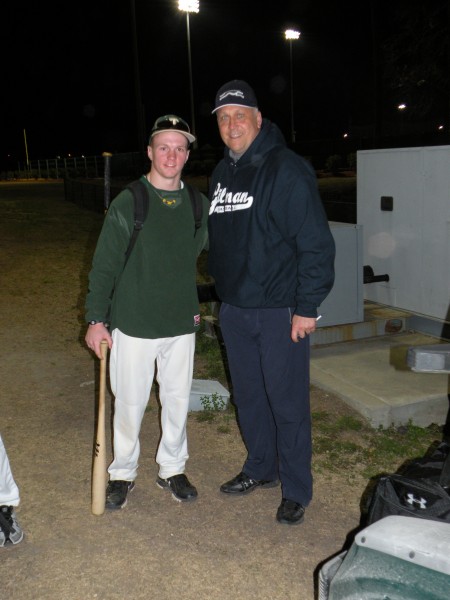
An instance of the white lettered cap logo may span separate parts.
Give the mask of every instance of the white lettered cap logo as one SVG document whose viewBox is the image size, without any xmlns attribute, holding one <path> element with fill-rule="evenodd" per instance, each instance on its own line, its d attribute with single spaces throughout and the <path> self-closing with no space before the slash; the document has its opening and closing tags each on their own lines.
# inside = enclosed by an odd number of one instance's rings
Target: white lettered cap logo
<svg viewBox="0 0 450 600">
<path fill-rule="evenodd" d="M 227 97 L 229 96 L 233 96 L 238 97 L 244 99 L 244 94 L 242 91 L 238 90 L 230 90 L 225 92 L 219 96 L 219 101 L 221 101 Z"/>
</svg>

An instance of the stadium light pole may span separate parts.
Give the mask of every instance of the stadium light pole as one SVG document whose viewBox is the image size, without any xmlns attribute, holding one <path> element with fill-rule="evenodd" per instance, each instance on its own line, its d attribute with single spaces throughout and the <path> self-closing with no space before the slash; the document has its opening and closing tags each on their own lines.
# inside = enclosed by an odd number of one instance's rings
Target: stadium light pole
<svg viewBox="0 0 450 600">
<path fill-rule="evenodd" d="M 142 101 L 140 78 L 139 55 L 138 49 L 136 17 L 135 0 L 131 0 L 132 37 L 133 47 L 134 75 L 135 98 L 136 106 L 136 118 L 138 146 L 139 152 L 142 152 L 145 147 L 145 126 L 144 109 Z"/>
<path fill-rule="evenodd" d="M 407 108 L 407 105 L 403 103 L 402 103 L 398 105 L 397 108 L 400 113 L 400 135 L 402 135 L 405 133 L 404 124 L 404 112 Z"/>
<path fill-rule="evenodd" d="M 295 143 L 296 134 L 295 130 L 294 119 L 294 103 L 293 80 L 293 64 L 292 45 L 292 41 L 298 40 L 301 34 L 300 32 L 292 29 L 285 30 L 285 39 L 289 42 L 290 60 L 290 91 L 291 113 L 291 139 L 292 143 Z"/>
<path fill-rule="evenodd" d="M 190 36 L 189 15 L 191 12 L 195 13 L 199 13 L 199 0 L 178 0 L 178 9 L 186 13 L 187 42 L 188 48 L 188 56 L 189 78 L 190 95 L 191 117 L 191 124 L 192 132 L 195 136 L 196 134 L 194 107 L 193 79 L 192 70 L 191 49 Z M 197 139 L 194 143 L 194 148 L 197 148 Z"/>
</svg>

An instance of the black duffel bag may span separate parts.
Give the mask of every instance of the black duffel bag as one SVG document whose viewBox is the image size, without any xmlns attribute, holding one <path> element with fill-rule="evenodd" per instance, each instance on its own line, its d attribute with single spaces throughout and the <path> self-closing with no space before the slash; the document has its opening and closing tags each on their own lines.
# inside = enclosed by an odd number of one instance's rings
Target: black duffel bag
<svg viewBox="0 0 450 600">
<path fill-rule="evenodd" d="M 367 525 L 389 515 L 407 516 L 450 522 L 450 445 L 446 442 L 441 442 L 432 454 L 411 462 L 402 472 L 381 477 L 378 482 L 372 495 L 368 509 Z"/>
</svg>

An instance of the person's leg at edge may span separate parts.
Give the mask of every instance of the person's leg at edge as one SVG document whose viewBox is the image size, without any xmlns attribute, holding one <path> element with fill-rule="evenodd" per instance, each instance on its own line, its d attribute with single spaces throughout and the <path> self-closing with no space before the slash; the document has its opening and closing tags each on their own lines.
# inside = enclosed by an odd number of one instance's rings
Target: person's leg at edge
<svg viewBox="0 0 450 600">
<path fill-rule="evenodd" d="M 157 378 L 159 385 L 161 408 L 161 420 L 162 436 L 157 452 L 156 461 L 159 466 L 159 478 L 166 479 L 178 474 L 183 474 L 188 457 L 188 451 L 186 427 L 193 373 L 193 367 L 195 347 L 195 333 L 170 338 L 166 338 L 161 346 L 157 359 Z"/>
<path fill-rule="evenodd" d="M 112 332 L 113 344 L 110 360 L 110 376 L 111 386 L 115 399 L 114 407 L 113 436 L 114 459 L 108 469 L 111 480 L 134 481 L 137 475 L 138 462 L 140 450 L 139 436 L 142 420 L 149 398 L 154 375 L 154 366 L 160 340 L 145 339 L 130 337 L 116 329 Z"/>
<path fill-rule="evenodd" d="M 265 389 L 264 376 L 261 367 L 261 347 L 259 309 L 243 309 L 222 303 L 220 311 L 220 324 L 226 348 L 233 389 L 233 400 L 237 408 L 239 424 L 248 455 L 242 469 L 246 475 L 256 480 L 274 481 L 278 479 L 275 424 Z"/>
<path fill-rule="evenodd" d="M 14 506 L 15 507 L 19 506 L 20 500 L 20 496 L 18 487 L 13 477 L 7 453 L 1 435 L 0 436 L 0 505 Z"/>
<path fill-rule="evenodd" d="M 3 547 L 7 544 L 15 545 L 22 541 L 24 535 L 23 531 L 18 522 L 16 515 L 15 510 L 20 504 L 20 498 L 19 489 L 13 477 L 7 452 L 0 434 L 0 547 Z"/>
</svg>

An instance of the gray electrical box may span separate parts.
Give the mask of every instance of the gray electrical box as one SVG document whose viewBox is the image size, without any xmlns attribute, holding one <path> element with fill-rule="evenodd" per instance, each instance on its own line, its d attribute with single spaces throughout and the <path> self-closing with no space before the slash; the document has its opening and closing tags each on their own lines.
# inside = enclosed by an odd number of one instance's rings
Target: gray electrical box
<svg viewBox="0 0 450 600">
<path fill-rule="evenodd" d="M 346 324 L 364 321 L 363 263 L 363 243 L 362 226 L 351 224 L 335 222 L 329 222 L 330 228 L 336 244 L 335 275 L 335 282 L 332 290 L 318 310 L 318 314 L 323 315 L 316 325 L 319 327 Z"/>
</svg>

